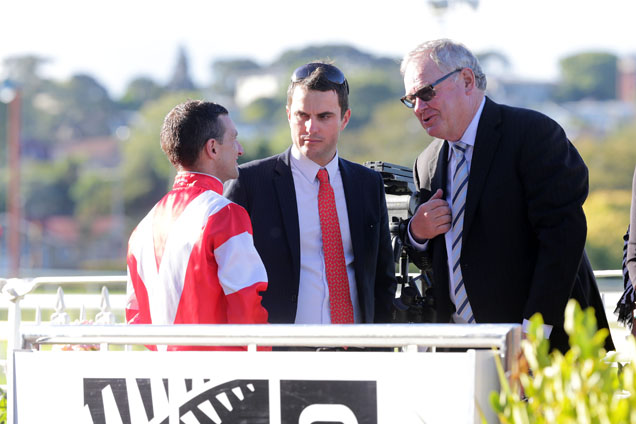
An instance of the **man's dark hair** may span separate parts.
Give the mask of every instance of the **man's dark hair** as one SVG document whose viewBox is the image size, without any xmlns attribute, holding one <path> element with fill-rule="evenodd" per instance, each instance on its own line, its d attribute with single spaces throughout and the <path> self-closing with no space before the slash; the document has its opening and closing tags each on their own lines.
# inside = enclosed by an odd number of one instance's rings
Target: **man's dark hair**
<svg viewBox="0 0 636 424">
<path fill-rule="evenodd" d="M 338 84 L 330 81 L 325 75 L 325 69 L 322 67 L 317 67 L 309 76 L 296 82 L 291 82 L 288 88 L 287 95 L 287 107 L 291 106 L 292 97 L 296 87 L 301 86 L 308 90 L 315 90 L 323 92 L 330 91 L 335 91 L 337 95 L 339 105 L 341 109 L 341 120 L 349 108 L 348 103 L 348 87 L 344 84 Z"/>
<path fill-rule="evenodd" d="M 161 131 L 161 148 L 175 168 L 192 166 L 196 161 L 207 140 L 214 139 L 222 143 L 225 130 L 223 123 L 218 119 L 219 115 L 228 115 L 227 109 L 219 104 L 197 100 L 189 100 L 174 107 L 165 118 Z"/>
</svg>

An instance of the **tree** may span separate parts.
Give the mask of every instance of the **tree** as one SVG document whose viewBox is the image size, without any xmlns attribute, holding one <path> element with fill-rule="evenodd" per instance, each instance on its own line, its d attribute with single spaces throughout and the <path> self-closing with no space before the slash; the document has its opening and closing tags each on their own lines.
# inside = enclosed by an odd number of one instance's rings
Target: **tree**
<svg viewBox="0 0 636 424">
<path fill-rule="evenodd" d="M 347 128 L 340 136 L 339 147 L 339 154 L 348 159 L 361 163 L 368 161 L 383 161 L 405 166 L 410 168 L 421 151 L 429 144 L 432 139 L 421 126 L 411 111 L 406 108 L 398 101 L 390 101 L 379 105 L 374 111 L 369 124 L 357 130 L 351 131 Z"/>
<path fill-rule="evenodd" d="M 57 97 L 60 91 L 60 84 L 41 77 L 41 67 L 49 61 L 41 56 L 27 55 L 10 57 L 4 60 L 4 68 L 8 78 L 17 84 L 21 92 L 22 102 L 22 118 L 21 139 L 25 142 L 31 144 L 44 144 L 51 145 L 54 138 L 62 109 Z M 6 133 L 2 123 L 0 123 L 2 134 Z"/>
<path fill-rule="evenodd" d="M 130 138 L 124 143 L 122 170 L 123 174 L 124 206 L 126 214 L 135 225 L 165 193 L 171 185 L 175 171 L 160 147 L 160 131 L 165 117 L 174 106 L 192 98 L 199 98 L 200 94 L 196 92 L 181 92 L 168 94 L 154 101 L 147 103 L 140 111 L 131 128 Z"/>
<path fill-rule="evenodd" d="M 348 127 L 350 130 L 362 128 L 371 122 L 376 111 L 387 102 L 394 102 L 401 105 L 398 99 L 403 95 L 403 85 L 398 66 L 396 63 L 393 68 L 389 70 L 383 69 L 359 70 L 351 74 L 348 78 L 350 88 L 349 103 L 352 113 Z"/>
<path fill-rule="evenodd" d="M 41 66 L 51 61 L 48 59 L 40 56 L 32 55 L 20 55 L 6 58 L 3 62 L 7 78 L 19 84 L 23 90 L 32 90 L 37 89 L 43 80 L 40 75 Z"/>
<path fill-rule="evenodd" d="M 245 74 L 256 74 L 261 68 L 257 63 L 250 59 L 237 58 L 239 59 L 217 60 L 212 63 L 213 85 L 214 90 L 220 94 L 232 96 L 235 94 L 237 80 Z"/>
<path fill-rule="evenodd" d="M 78 164 L 74 159 L 69 158 L 55 162 L 27 162 L 22 168 L 22 191 L 24 198 L 24 210 L 25 218 L 31 220 L 41 220 L 53 215 L 73 215 L 75 204 L 70 194 L 70 190 L 78 176 Z"/>
<path fill-rule="evenodd" d="M 618 58 L 613 54 L 601 52 L 588 52 L 570 56 L 560 60 L 561 76 L 562 80 L 555 95 L 558 101 L 575 101 L 587 98 L 598 100 L 616 99 L 617 69 Z"/>
<path fill-rule="evenodd" d="M 588 228 L 586 249 L 591 263 L 594 269 L 621 269 L 623 243 L 623 237 L 629 223 L 629 215 L 631 195 L 631 190 L 596 190 L 590 194 L 584 206 L 588 224 Z"/>
<path fill-rule="evenodd" d="M 60 140 L 74 139 L 107 135 L 111 135 L 113 125 L 116 121 L 116 108 L 107 91 L 101 84 L 90 75 L 82 74 L 77 74 L 61 86 L 55 98 L 64 114 L 60 114 L 60 121 L 57 128 L 57 134 Z"/>
<path fill-rule="evenodd" d="M 636 124 L 619 129 L 602 140 L 585 138 L 577 141 L 576 146 L 588 167 L 589 171 L 590 193 L 584 207 L 588 223 L 587 250 L 594 269 L 618 269 L 621 265 L 623 237 L 629 223 L 629 216 L 632 178 L 636 161 L 636 150 L 633 143 L 636 138 Z"/>
<path fill-rule="evenodd" d="M 94 170 L 85 170 L 75 183 L 70 188 L 69 193 L 75 204 L 74 216 L 81 224 L 86 225 L 93 221 L 97 217 L 112 215 L 115 200 L 114 197 L 115 187 L 117 183 L 112 176 L 108 176 L 106 171 L 99 172 Z"/>
<path fill-rule="evenodd" d="M 373 68 L 380 69 L 395 68 L 398 62 L 396 60 L 384 57 L 378 57 L 362 51 L 350 45 L 328 44 L 322 45 L 307 46 L 301 49 L 294 49 L 284 52 L 277 60 L 272 63 L 272 67 L 279 67 L 283 69 L 293 69 L 305 63 L 318 60 L 333 61 L 343 72 L 355 68 L 361 69 L 366 68 Z"/>
<path fill-rule="evenodd" d="M 506 55 L 498 51 L 486 51 L 476 55 L 482 68 L 482 69 L 487 76 L 502 75 L 510 71 L 511 63 Z"/>
<path fill-rule="evenodd" d="M 160 97 L 164 94 L 166 90 L 149 77 L 137 77 L 129 83 L 123 96 L 119 102 L 126 108 L 130 110 L 137 110 L 143 106 L 147 102 L 158 99 Z"/>
<path fill-rule="evenodd" d="M 634 142 L 636 138 L 636 123 L 618 129 L 608 135 L 603 139 L 584 137 L 576 141 L 576 146 L 589 169 L 590 190 L 614 189 L 631 190 L 632 178 L 636 161 L 636 150 Z"/>
<path fill-rule="evenodd" d="M 177 63 L 170 81 L 166 87 L 169 91 L 191 91 L 197 89 L 190 76 L 188 58 L 184 47 L 179 47 Z"/>
</svg>

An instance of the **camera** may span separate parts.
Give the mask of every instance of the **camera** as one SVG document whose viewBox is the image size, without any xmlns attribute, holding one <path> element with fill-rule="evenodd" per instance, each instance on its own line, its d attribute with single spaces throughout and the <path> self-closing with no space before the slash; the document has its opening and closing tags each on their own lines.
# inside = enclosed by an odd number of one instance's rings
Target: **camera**
<svg viewBox="0 0 636 424">
<path fill-rule="evenodd" d="M 392 322 L 397 323 L 431 323 L 436 322 L 435 302 L 432 291 L 433 280 L 431 260 L 427 255 L 416 255 L 412 248 L 403 244 L 406 236 L 408 220 L 414 213 L 418 205 L 418 193 L 414 184 L 411 170 L 406 167 L 380 161 L 364 162 L 365 166 L 380 173 L 383 179 L 389 220 L 389 227 L 391 235 L 394 262 L 398 265 L 396 296 L 393 303 Z M 416 265 L 421 271 L 420 276 L 414 277 L 409 276 L 409 263 Z"/>
</svg>

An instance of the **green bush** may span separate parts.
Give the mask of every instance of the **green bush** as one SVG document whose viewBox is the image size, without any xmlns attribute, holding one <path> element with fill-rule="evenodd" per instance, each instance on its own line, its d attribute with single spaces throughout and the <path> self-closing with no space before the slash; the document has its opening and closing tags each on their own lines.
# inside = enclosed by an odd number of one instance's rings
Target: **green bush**
<svg viewBox="0 0 636 424">
<path fill-rule="evenodd" d="M 607 353 L 604 349 L 604 341 L 608 333 L 607 329 L 598 330 L 593 308 L 582 311 L 576 300 L 570 300 L 565 311 L 565 328 L 572 348 L 564 355 L 557 351 L 549 352 L 549 344 L 543 332 L 543 318 L 538 314 L 531 318 L 527 338 L 522 341 L 522 356 L 519 362 L 519 372 L 513 375 L 506 376 L 498 363 L 501 393 L 493 392 L 490 398 L 491 404 L 502 423 L 558 423 L 562 424 L 589 423 L 621 423 L 636 422 L 636 375 L 634 363 L 636 359 L 636 347 L 632 336 L 630 343 L 631 351 L 627 353 L 627 361 L 623 366 L 618 362 L 616 353 Z"/>
<path fill-rule="evenodd" d="M 7 416 L 6 418 L 7 410 L 7 401 L 6 394 L 1 388 L 0 390 L 0 424 L 5 424 L 6 422 Z"/>
</svg>

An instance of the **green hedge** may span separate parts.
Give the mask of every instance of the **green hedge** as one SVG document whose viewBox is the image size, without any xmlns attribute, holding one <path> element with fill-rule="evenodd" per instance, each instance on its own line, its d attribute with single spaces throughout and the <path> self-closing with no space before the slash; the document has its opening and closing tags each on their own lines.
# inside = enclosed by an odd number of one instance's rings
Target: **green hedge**
<svg viewBox="0 0 636 424">
<path fill-rule="evenodd" d="M 567 306 L 565 316 L 565 329 L 569 336 L 571 349 L 564 355 L 557 351 L 549 352 L 549 344 L 543 332 L 543 318 L 538 314 L 531 318 L 527 339 L 522 340 L 522 354 L 515 370 L 506 376 L 500 363 L 498 364 L 501 387 L 500 393 L 491 393 L 491 404 L 502 423 L 556 423 L 563 424 L 594 423 L 636 423 L 636 371 L 636 345 L 632 336 L 625 357 L 617 358 L 617 352 L 607 353 L 604 349 L 604 341 L 608 333 L 607 329 L 598 330 L 593 308 L 582 311 L 576 300 L 571 300 Z"/>
</svg>

